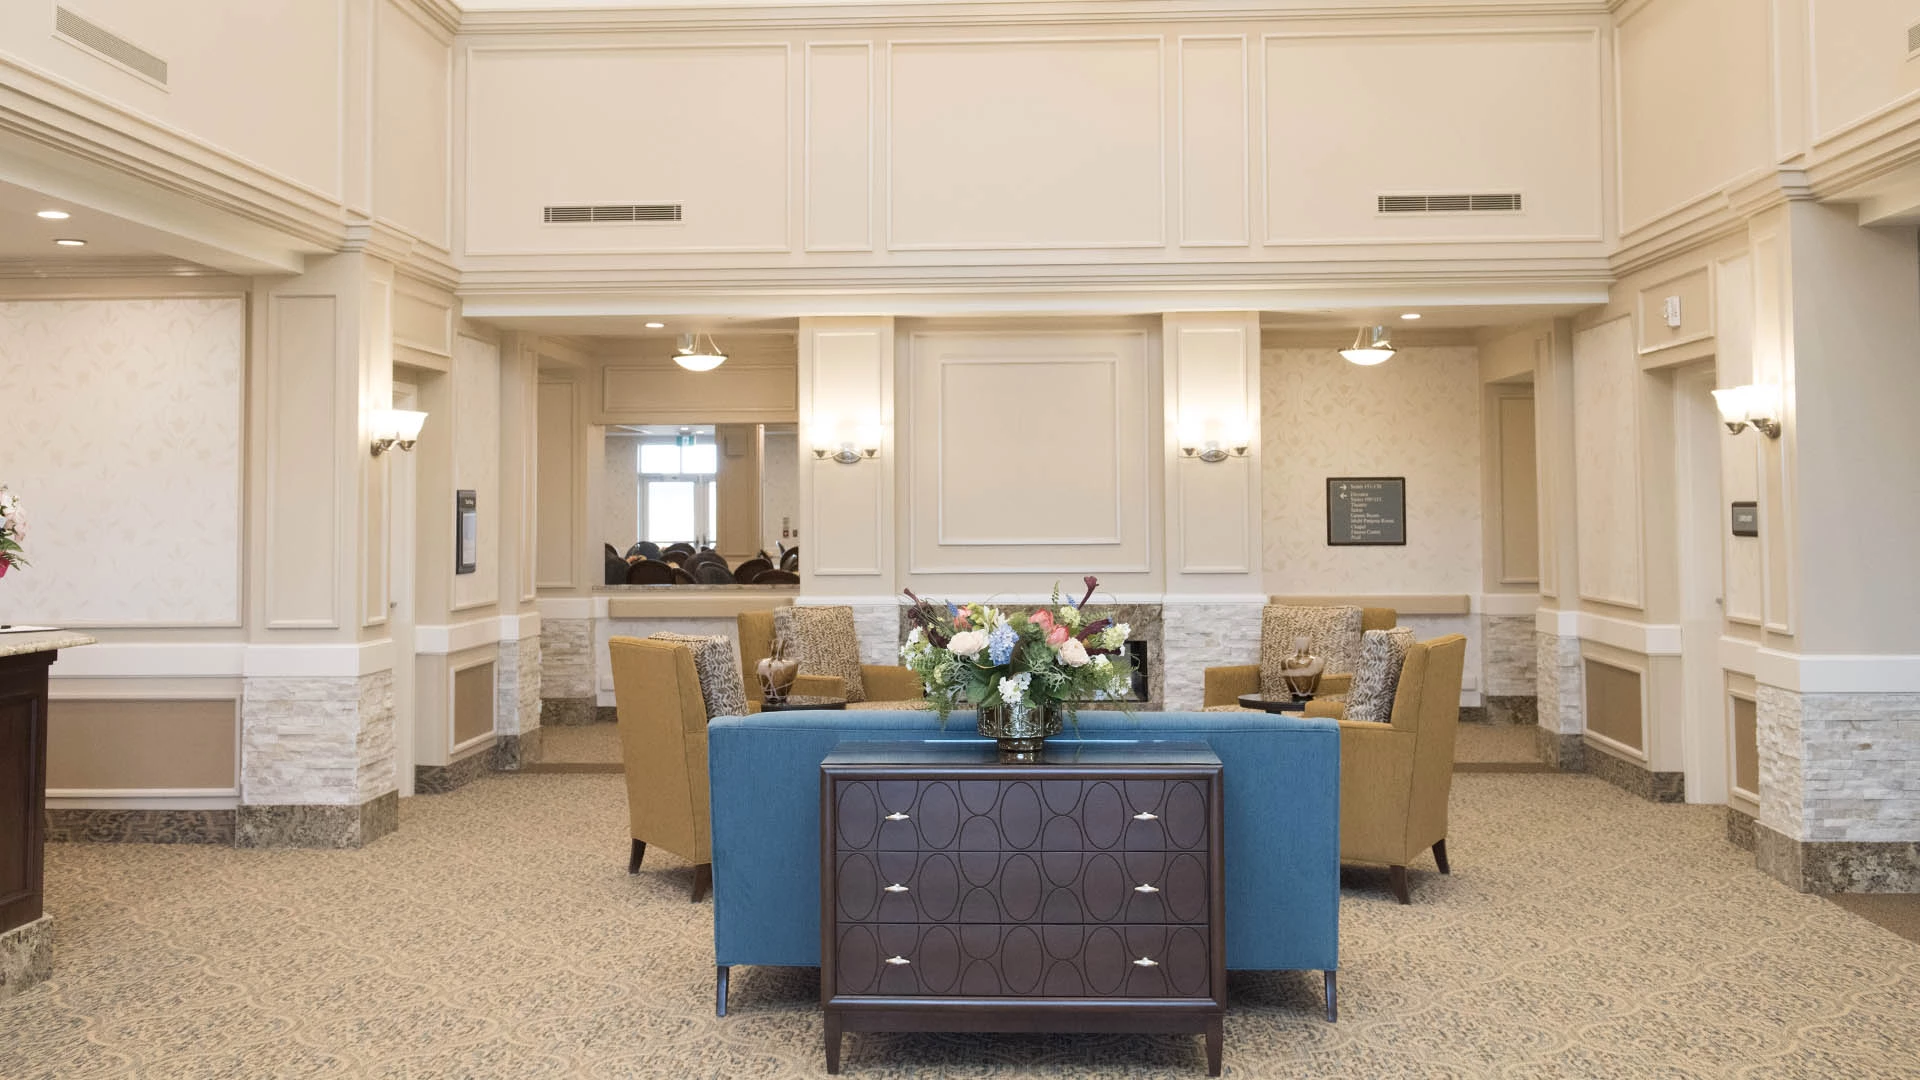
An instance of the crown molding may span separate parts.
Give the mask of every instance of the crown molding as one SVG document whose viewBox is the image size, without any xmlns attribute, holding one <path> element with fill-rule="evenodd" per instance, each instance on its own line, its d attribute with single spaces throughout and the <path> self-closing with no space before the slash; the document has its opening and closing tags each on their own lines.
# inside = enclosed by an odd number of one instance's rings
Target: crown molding
<svg viewBox="0 0 1920 1080">
<path fill-rule="evenodd" d="M 391 263 L 402 273 L 427 284 L 450 291 L 459 286 L 460 274 L 447 249 L 422 240 L 407 230 L 385 219 L 362 218 L 348 222 L 344 230 L 340 250 L 364 252 Z"/>
<path fill-rule="evenodd" d="M 0 258 L 0 280 L 75 280 L 149 278 L 222 278 L 237 280 L 228 272 L 164 256 L 93 256 L 70 259 Z"/>
<path fill-rule="evenodd" d="M 388 0 L 398 6 L 408 9 L 435 24 L 449 34 L 457 33 L 460 29 L 465 13 L 455 0 Z"/>
<path fill-rule="evenodd" d="M 902 27 L 1005 26 L 1057 24 L 1088 25 L 1116 23 L 1339 20 L 1344 21 L 1418 18 L 1479 18 L 1491 16 L 1598 16 L 1610 13 L 1610 0 L 1354 0 L 1345 4 L 1331 0 L 1142 0 L 938 0 L 916 4 L 899 0 L 809 4 L 742 4 L 730 6 L 676 0 L 664 3 L 608 9 L 506 9 L 465 11 L 459 26 L 463 35 L 559 34 L 727 29 L 818 29 L 879 26 Z"/>
</svg>

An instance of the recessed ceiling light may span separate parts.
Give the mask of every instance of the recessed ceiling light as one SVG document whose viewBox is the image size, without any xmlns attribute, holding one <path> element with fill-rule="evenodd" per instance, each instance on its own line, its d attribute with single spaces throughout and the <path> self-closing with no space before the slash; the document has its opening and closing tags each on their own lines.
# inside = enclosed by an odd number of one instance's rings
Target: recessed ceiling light
<svg viewBox="0 0 1920 1080">
<path fill-rule="evenodd" d="M 646 329 L 661 329 L 665 327 L 665 324 L 661 322 L 648 322 L 644 324 Z"/>
<path fill-rule="evenodd" d="M 77 247 L 85 246 L 86 241 L 81 239 L 65 238 L 59 238 L 54 241 L 58 246 Z"/>
<path fill-rule="evenodd" d="M 1408 313 L 1404 313 L 1401 317 L 1403 320 L 1414 321 L 1421 319 L 1422 315 L 1416 312 L 1412 312 Z"/>
<path fill-rule="evenodd" d="M 49 209 L 36 212 L 36 216 L 45 220 L 66 220 L 70 218 L 70 213 L 61 210 Z"/>
</svg>

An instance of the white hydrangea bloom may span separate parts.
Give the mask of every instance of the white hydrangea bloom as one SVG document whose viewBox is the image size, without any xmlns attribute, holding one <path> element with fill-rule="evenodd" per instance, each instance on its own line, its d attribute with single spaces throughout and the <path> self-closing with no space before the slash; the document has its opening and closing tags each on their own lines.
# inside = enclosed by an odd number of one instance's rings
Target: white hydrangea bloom
<svg viewBox="0 0 1920 1080">
<path fill-rule="evenodd" d="M 1032 676 L 1024 672 L 1018 675 L 1000 679 L 998 686 L 999 694 L 1004 704 L 1011 708 L 1021 704 Z"/>
</svg>

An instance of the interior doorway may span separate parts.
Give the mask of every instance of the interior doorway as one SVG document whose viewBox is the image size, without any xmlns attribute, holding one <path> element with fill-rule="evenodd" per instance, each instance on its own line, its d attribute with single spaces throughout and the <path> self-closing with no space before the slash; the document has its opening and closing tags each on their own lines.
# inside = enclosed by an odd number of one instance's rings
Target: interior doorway
<svg viewBox="0 0 1920 1080">
<path fill-rule="evenodd" d="M 1730 527 L 1723 518 L 1721 444 L 1723 430 L 1711 394 L 1716 384 L 1715 364 L 1708 362 L 1680 371 L 1674 378 L 1676 481 L 1683 697 L 1682 748 L 1685 796 L 1689 803 L 1724 804 L 1728 796 L 1729 741 L 1723 668 L 1719 658 L 1724 603 L 1722 530 Z"/>
<path fill-rule="evenodd" d="M 411 453 L 390 453 L 385 456 L 388 463 L 390 604 L 388 616 L 394 651 L 393 680 L 395 727 L 395 764 L 399 796 L 408 798 L 415 793 L 416 765 L 415 627 L 416 489 L 415 456 Z M 393 387 L 393 408 L 417 410 L 419 390 L 415 385 L 396 382 Z"/>
</svg>

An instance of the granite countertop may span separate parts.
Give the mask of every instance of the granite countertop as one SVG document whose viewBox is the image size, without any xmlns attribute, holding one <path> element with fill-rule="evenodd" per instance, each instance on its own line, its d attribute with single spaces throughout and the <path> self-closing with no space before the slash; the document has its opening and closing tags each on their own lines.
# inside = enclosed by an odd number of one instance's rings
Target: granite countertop
<svg viewBox="0 0 1920 1080">
<path fill-rule="evenodd" d="M 95 643 L 96 638 L 70 630 L 51 629 L 28 632 L 0 632 L 0 657 L 31 654 L 87 645 Z"/>
</svg>

